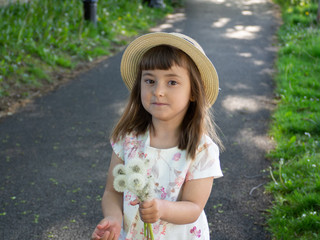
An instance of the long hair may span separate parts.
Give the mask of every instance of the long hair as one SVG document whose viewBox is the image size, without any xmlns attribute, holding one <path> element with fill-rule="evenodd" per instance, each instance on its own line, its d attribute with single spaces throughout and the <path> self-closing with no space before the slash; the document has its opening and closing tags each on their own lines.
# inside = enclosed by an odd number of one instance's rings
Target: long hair
<svg viewBox="0 0 320 240">
<path fill-rule="evenodd" d="M 178 148 L 187 151 L 188 156 L 194 159 L 200 141 L 203 134 L 207 134 L 222 148 L 224 148 L 215 130 L 215 125 L 212 119 L 212 114 L 206 99 L 204 86 L 202 82 L 200 73 L 197 67 L 191 58 L 185 53 L 179 49 L 168 45 L 159 45 L 149 50 L 144 54 L 140 63 L 136 80 L 132 89 L 128 103 L 119 121 L 112 132 L 111 138 L 116 141 L 127 134 L 132 132 L 137 135 L 144 134 L 152 125 L 152 117 L 144 108 L 141 101 L 141 76 L 143 70 L 153 70 L 157 69 L 162 70 L 168 70 L 174 65 L 186 68 L 188 71 L 191 84 L 191 98 L 192 100 L 181 124 Z"/>
</svg>

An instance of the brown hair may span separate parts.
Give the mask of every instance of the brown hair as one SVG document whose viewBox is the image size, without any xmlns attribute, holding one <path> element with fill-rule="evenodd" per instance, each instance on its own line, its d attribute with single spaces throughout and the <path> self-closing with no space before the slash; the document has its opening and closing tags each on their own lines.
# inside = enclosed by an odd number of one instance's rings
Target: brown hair
<svg viewBox="0 0 320 240">
<path fill-rule="evenodd" d="M 174 65 L 186 68 L 188 70 L 191 83 L 191 95 L 194 100 L 190 102 L 189 107 L 181 124 L 180 129 L 179 143 L 178 145 L 179 149 L 186 150 L 188 155 L 193 159 L 195 158 L 197 148 L 203 134 L 207 134 L 222 148 L 224 147 L 216 133 L 214 124 L 211 120 L 212 115 L 206 99 L 204 88 L 198 68 L 190 57 L 185 53 L 179 49 L 168 45 L 160 45 L 150 49 L 144 54 L 140 63 L 136 80 L 132 89 L 128 103 L 121 118 L 113 131 L 111 137 L 115 142 L 127 134 L 133 132 L 138 135 L 143 134 L 152 126 L 152 117 L 144 108 L 141 101 L 141 76 L 143 70 L 153 70 L 157 69 L 162 70 L 168 70 Z"/>
</svg>

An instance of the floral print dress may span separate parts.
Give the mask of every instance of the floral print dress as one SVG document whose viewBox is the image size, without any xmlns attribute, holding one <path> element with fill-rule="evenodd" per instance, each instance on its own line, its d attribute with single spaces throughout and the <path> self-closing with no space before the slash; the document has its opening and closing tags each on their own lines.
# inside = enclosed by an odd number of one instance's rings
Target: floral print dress
<svg viewBox="0 0 320 240">
<path fill-rule="evenodd" d="M 219 157 L 219 150 L 216 144 L 206 135 L 203 136 L 199 145 L 195 159 L 193 161 L 186 157 L 186 151 L 176 147 L 168 149 L 157 149 L 150 146 L 149 130 L 145 134 L 137 136 L 133 134 L 129 134 L 118 142 L 111 142 L 113 150 L 118 157 L 126 164 L 136 158 L 144 160 L 148 170 L 148 174 L 154 177 L 154 194 L 156 198 L 172 201 L 179 200 L 183 183 L 190 180 L 211 177 L 218 178 L 223 176 L 220 166 Z M 182 225 L 173 224 L 160 220 L 152 225 L 155 240 L 171 239 L 178 240 L 191 240 L 196 239 L 209 240 L 209 229 L 207 220 L 204 210 L 194 223 Z M 123 225 L 120 239 L 125 240 L 147 240 L 144 236 L 144 225 L 139 216 L 138 206 L 131 206 L 129 201 L 136 200 L 135 195 L 128 191 L 124 192 L 123 210 L 124 212 Z"/>
</svg>

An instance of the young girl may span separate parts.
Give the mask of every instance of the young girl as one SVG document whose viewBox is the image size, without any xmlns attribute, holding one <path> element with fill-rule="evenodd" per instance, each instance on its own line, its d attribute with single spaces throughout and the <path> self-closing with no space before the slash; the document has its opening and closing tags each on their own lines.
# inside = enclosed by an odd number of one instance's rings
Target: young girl
<svg viewBox="0 0 320 240">
<path fill-rule="evenodd" d="M 121 65 L 121 72 L 123 80 L 131 92 L 129 102 L 122 116 L 112 134 L 111 141 L 113 152 L 109 169 L 106 186 L 102 201 L 102 207 L 104 218 L 97 226 L 92 235 L 92 239 L 125 239 L 129 240 L 144 239 L 144 223 L 152 223 L 154 239 L 182 240 L 201 239 L 210 239 L 207 219 L 203 210 L 209 197 L 214 179 L 222 176 L 219 160 L 219 149 L 217 145 L 222 146 L 220 141 L 215 132 L 210 118 L 209 109 L 216 99 L 218 94 L 218 77 L 214 67 L 196 41 L 182 34 L 174 33 L 151 33 L 138 38 L 129 45 L 123 55 Z M 139 202 L 136 197 L 129 190 L 122 193 L 115 191 L 113 184 L 113 168 L 120 163 L 127 164 L 135 158 L 141 158 L 145 163 L 149 173 L 154 179 L 154 200 Z"/>
</svg>

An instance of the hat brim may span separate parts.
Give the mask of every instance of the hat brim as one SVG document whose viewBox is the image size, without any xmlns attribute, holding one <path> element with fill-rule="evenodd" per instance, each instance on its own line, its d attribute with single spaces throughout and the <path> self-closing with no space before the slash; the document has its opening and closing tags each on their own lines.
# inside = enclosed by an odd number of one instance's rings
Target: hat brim
<svg viewBox="0 0 320 240">
<path fill-rule="evenodd" d="M 122 78 L 129 90 L 132 90 L 135 82 L 138 71 L 138 67 L 143 55 L 150 49 L 159 45 L 169 45 L 177 48 L 189 55 L 196 65 L 200 73 L 205 89 L 206 96 L 208 104 L 212 105 L 216 101 L 219 90 L 219 86 L 218 75 L 214 66 L 208 57 L 207 57 L 198 43 L 192 39 L 182 34 L 176 33 L 166 33 L 161 32 L 157 33 L 152 33 L 144 35 L 136 39 L 128 45 L 122 57 L 120 69 Z"/>
</svg>

